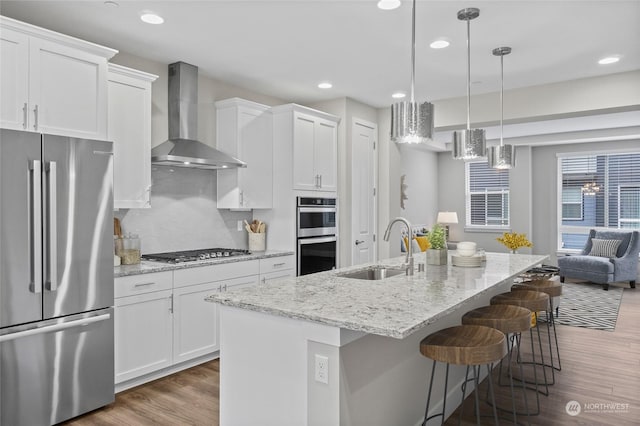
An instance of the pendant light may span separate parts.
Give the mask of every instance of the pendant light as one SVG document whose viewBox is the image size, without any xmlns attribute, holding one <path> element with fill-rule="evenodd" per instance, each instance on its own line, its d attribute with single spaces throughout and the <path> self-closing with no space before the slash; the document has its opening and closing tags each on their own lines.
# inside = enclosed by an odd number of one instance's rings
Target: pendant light
<svg viewBox="0 0 640 426">
<path fill-rule="evenodd" d="M 434 127 L 433 118 L 433 104 L 427 102 L 419 103 L 415 101 L 414 93 L 415 77 L 415 12 L 416 0 L 413 0 L 412 13 L 412 29 L 411 76 L 411 96 L 410 101 L 404 101 L 396 103 L 391 106 L 391 141 L 401 144 L 412 144 L 425 143 L 431 141 Z"/>
<path fill-rule="evenodd" d="M 486 138 L 484 129 L 471 129 L 470 120 L 470 21 L 479 16 L 479 9 L 475 8 L 466 8 L 458 11 L 457 15 L 458 19 L 467 22 L 467 129 L 453 132 L 453 148 L 452 153 L 454 159 L 471 160 L 484 158 L 486 154 Z"/>
<path fill-rule="evenodd" d="M 510 54 L 512 49 L 509 47 L 499 47 L 492 50 L 493 56 L 500 56 L 501 68 L 501 80 L 500 103 L 501 116 L 500 121 L 500 146 L 492 146 L 488 148 L 487 153 L 489 167 L 496 169 L 511 169 L 515 167 L 516 154 L 514 145 L 504 145 L 503 136 L 504 86 L 504 66 L 503 64 L 504 56 Z"/>
</svg>

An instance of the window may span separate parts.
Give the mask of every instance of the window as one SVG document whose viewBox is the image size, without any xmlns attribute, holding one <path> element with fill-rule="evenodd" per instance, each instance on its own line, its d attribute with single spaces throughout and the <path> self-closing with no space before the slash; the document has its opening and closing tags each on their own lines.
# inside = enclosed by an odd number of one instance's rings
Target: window
<svg viewBox="0 0 640 426">
<path fill-rule="evenodd" d="M 558 198 L 561 205 L 559 209 L 559 234 L 558 247 L 566 249 L 580 249 L 584 246 L 590 229 L 606 228 L 623 229 L 640 229 L 640 152 L 620 154 L 575 154 L 559 157 L 559 175 L 560 189 Z"/>
<path fill-rule="evenodd" d="M 466 223 L 468 227 L 505 228 L 509 228 L 509 170 L 498 170 L 490 168 L 486 162 L 469 162 L 465 164 L 466 174 Z"/>
<path fill-rule="evenodd" d="M 574 220 L 583 220 L 583 195 L 581 189 L 582 188 L 568 187 L 562 191 L 562 217 L 563 221 Z"/>
</svg>

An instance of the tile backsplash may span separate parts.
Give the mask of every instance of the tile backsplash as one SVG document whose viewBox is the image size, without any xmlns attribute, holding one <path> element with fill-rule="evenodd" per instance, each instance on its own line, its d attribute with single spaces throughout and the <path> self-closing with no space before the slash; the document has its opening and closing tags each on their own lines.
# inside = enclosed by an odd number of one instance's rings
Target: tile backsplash
<svg viewBox="0 0 640 426">
<path fill-rule="evenodd" d="M 242 220 L 252 221 L 252 212 L 220 210 L 216 207 L 216 186 L 217 172 L 213 170 L 204 170 L 165 166 L 152 166 L 151 209 L 122 209 L 114 212 L 114 216 L 121 220 L 123 233 L 134 233 L 140 235 L 142 254 L 215 247 L 247 248 L 247 235 L 245 231 L 237 231 L 237 221 Z"/>
</svg>

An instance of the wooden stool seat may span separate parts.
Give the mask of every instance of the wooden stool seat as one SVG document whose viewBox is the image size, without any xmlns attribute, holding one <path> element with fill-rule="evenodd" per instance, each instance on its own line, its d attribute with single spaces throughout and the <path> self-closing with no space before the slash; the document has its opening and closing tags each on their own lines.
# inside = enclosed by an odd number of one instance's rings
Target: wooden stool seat
<svg viewBox="0 0 640 426">
<path fill-rule="evenodd" d="M 439 362 L 461 365 L 476 365 L 489 364 L 501 360 L 507 353 L 507 347 L 505 341 L 505 336 L 502 332 L 490 327 L 475 325 L 461 325 L 437 331 L 423 339 L 420 344 L 420 351 L 424 356 Z"/>
<path fill-rule="evenodd" d="M 557 297 L 562 295 L 562 284 L 556 281 L 546 280 L 533 280 L 515 284 L 511 288 L 512 291 L 517 290 L 531 290 L 543 292 L 549 295 L 549 297 Z"/>
<path fill-rule="evenodd" d="M 526 308 L 533 312 L 542 311 L 547 311 L 549 304 L 549 295 L 543 292 L 527 290 L 512 291 L 514 292 L 503 293 L 492 297 L 490 301 L 491 305 L 513 305 Z"/>
<path fill-rule="evenodd" d="M 487 326 L 498 330 L 505 334 L 520 333 L 527 331 L 531 325 L 531 311 L 526 308 L 513 305 L 492 305 L 478 308 L 465 313 L 462 318 L 462 325 L 478 325 Z"/>
</svg>

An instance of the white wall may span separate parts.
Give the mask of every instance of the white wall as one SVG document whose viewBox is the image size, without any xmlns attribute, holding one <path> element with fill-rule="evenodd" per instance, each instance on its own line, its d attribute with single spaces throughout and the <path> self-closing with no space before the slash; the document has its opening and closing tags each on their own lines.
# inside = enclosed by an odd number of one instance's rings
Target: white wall
<svg viewBox="0 0 640 426">
<path fill-rule="evenodd" d="M 561 118 L 609 113 L 620 111 L 637 110 L 640 103 L 640 71 L 628 72 L 518 89 L 504 90 L 504 123 L 538 121 L 553 118 Z M 438 130 L 461 128 L 466 125 L 466 98 L 453 98 L 444 100 L 435 101 L 435 125 Z M 471 96 L 471 121 L 479 126 L 491 125 L 499 122 L 500 116 L 499 92 Z"/>
</svg>

